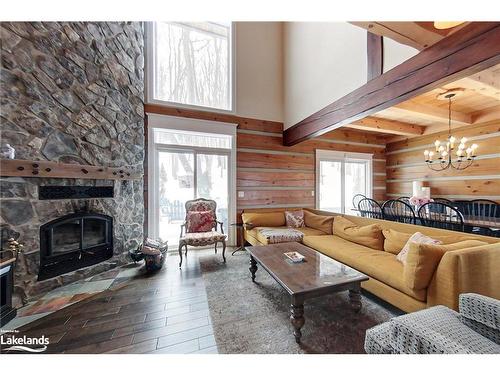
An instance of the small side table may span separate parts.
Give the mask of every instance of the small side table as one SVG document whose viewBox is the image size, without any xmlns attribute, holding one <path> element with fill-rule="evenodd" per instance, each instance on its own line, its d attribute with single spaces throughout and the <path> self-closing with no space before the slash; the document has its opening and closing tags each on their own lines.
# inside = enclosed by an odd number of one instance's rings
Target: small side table
<svg viewBox="0 0 500 375">
<path fill-rule="evenodd" d="M 245 241 L 244 236 L 244 224 L 242 223 L 233 223 L 229 225 L 236 227 L 240 232 L 240 247 L 233 251 L 231 255 L 234 255 L 236 252 L 241 251 L 246 251 L 246 249 L 244 245 Z"/>
</svg>

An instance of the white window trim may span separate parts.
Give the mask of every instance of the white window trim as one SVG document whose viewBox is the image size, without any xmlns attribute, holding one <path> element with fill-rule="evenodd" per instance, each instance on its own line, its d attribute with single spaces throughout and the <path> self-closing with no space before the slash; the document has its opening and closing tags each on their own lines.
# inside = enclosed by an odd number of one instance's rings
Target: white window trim
<svg viewBox="0 0 500 375">
<path fill-rule="evenodd" d="M 345 175 L 344 170 L 345 166 L 344 161 L 368 161 L 367 166 L 366 190 L 368 199 L 373 197 L 373 154 L 367 153 L 346 152 L 327 150 L 321 150 L 317 149 L 316 151 L 315 172 L 316 176 L 315 187 L 315 205 L 316 209 L 320 209 L 320 165 L 321 161 L 342 161 L 341 170 L 341 185 L 345 187 Z M 342 189 L 342 195 L 341 200 L 343 206 L 345 202 L 344 189 Z"/>
<path fill-rule="evenodd" d="M 155 156 L 159 149 L 163 150 L 167 149 L 178 150 L 195 149 L 199 152 L 210 153 L 224 153 L 229 155 L 228 167 L 229 181 L 228 192 L 229 196 L 228 219 L 228 224 L 236 222 L 236 131 L 238 124 L 210 121 L 147 113 L 148 123 L 148 233 L 154 238 L 158 237 L 158 228 L 156 224 L 159 218 L 157 216 L 158 211 L 157 202 L 157 181 L 158 181 L 156 161 L 159 159 Z M 165 129 L 182 130 L 186 131 L 231 135 L 231 149 L 227 149 L 184 146 L 178 146 L 155 144 L 154 139 L 154 129 Z M 236 227 L 228 225 L 228 233 L 229 237 L 228 246 L 236 246 Z"/>
<path fill-rule="evenodd" d="M 236 36 L 236 31 L 235 22 L 231 23 L 231 28 L 229 48 L 229 56 L 230 60 L 229 65 L 229 87 L 231 91 L 230 94 L 230 108 L 228 110 L 206 106 L 194 105 L 168 101 L 154 99 L 154 76 L 155 66 L 154 45 L 153 47 L 155 28 L 155 22 L 145 22 L 145 99 L 147 104 L 154 104 L 189 109 L 193 109 L 201 111 L 206 111 L 227 114 L 236 114 L 236 70 L 235 66 L 236 62 L 236 50 L 235 46 Z"/>
</svg>

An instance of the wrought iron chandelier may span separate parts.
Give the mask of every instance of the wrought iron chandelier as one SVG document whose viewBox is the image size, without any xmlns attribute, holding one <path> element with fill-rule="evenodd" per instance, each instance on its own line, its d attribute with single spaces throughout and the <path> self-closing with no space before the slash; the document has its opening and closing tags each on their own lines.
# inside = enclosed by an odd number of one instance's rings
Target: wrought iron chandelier
<svg viewBox="0 0 500 375">
<path fill-rule="evenodd" d="M 448 137 L 446 142 L 442 142 L 438 140 L 434 141 L 435 151 L 429 150 L 424 151 L 425 162 L 430 169 L 436 171 L 441 171 L 450 168 L 458 170 L 463 170 L 471 166 L 476 156 L 477 144 L 473 144 L 469 147 L 466 145 L 467 139 L 466 137 L 461 138 L 460 141 L 451 134 L 451 99 L 456 96 L 459 90 L 450 90 L 442 94 L 437 97 L 448 100 L 448 112 L 449 116 L 448 121 Z"/>
</svg>

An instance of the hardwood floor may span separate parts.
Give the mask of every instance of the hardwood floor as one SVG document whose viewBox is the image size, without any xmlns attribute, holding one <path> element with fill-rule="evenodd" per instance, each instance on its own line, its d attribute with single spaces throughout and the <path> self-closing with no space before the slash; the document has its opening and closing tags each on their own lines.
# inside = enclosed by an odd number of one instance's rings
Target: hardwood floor
<svg viewBox="0 0 500 375">
<path fill-rule="evenodd" d="M 152 276 L 143 275 L 127 280 L 115 287 L 58 311 L 20 328 L 16 336 L 39 337 L 44 334 L 50 341 L 46 353 L 218 353 L 210 318 L 205 288 L 199 267 L 198 256 L 203 253 L 209 253 L 217 257 L 212 250 L 191 250 L 181 269 L 178 268 L 178 255 L 170 253 L 163 269 Z"/>
</svg>

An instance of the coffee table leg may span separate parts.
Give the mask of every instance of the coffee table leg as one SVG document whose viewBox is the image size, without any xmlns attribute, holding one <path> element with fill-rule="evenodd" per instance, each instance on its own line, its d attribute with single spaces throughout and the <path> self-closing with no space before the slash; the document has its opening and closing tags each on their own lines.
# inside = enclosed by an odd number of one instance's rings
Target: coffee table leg
<svg viewBox="0 0 500 375">
<path fill-rule="evenodd" d="M 251 273 L 252 277 L 252 281 L 255 282 L 255 274 L 258 268 L 257 266 L 257 262 L 255 260 L 251 255 L 250 258 L 250 265 L 249 269 Z"/>
<path fill-rule="evenodd" d="M 349 297 L 351 305 L 355 312 L 359 312 L 362 308 L 361 297 L 360 288 L 355 288 L 357 289 L 350 289 L 349 292 Z"/>
<path fill-rule="evenodd" d="M 302 336 L 301 329 L 304 325 L 305 323 L 304 312 L 304 308 L 303 304 L 293 304 L 292 302 L 290 309 L 291 314 L 290 317 L 290 321 L 294 329 L 295 342 L 300 343 L 301 337 Z"/>
</svg>

